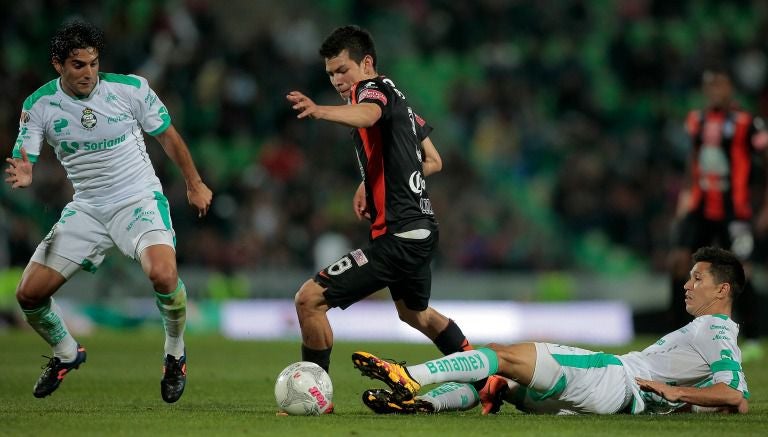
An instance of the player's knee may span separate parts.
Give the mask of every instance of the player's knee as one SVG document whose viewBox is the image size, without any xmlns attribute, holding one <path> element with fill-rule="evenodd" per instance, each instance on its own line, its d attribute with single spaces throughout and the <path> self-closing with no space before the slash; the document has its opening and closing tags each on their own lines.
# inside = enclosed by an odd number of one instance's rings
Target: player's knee
<svg viewBox="0 0 768 437">
<path fill-rule="evenodd" d="M 161 264 L 153 265 L 148 274 L 148 278 L 152 283 L 155 290 L 161 293 L 169 293 L 174 291 L 178 285 L 178 275 L 176 267 L 170 263 L 168 264 Z"/>
<path fill-rule="evenodd" d="M 525 364 L 530 357 L 524 350 L 527 346 L 526 344 L 521 344 L 507 345 L 496 343 L 491 343 L 484 346 L 495 352 L 501 366 L 502 362 L 506 366 L 515 366 Z M 531 352 L 535 358 L 535 346 L 531 345 Z"/>
<path fill-rule="evenodd" d="M 499 352 L 502 347 L 502 345 L 497 343 L 490 343 L 485 346 L 485 347 L 494 351 L 495 352 Z"/>
<path fill-rule="evenodd" d="M 44 301 L 35 293 L 27 287 L 22 283 L 17 287 L 16 294 L 16 299 L 18 303 L 22 308 L 27 309 L 31 309 L 39 307 Z"/>
<path fill-rule="evenodd" d="M 398 316 L 399 320 L 420 331 L 422 331 L 429 326 L 428 318 L 428 314 L 424 311 L 415 311 L 405 308 L 398 308 Z"/>
<path fill-rule="evenodd" d="M 16 299 L 21 308 L 26 309 L 33 309 L 38 308 L 46 303 L 51 295 L 55 292 L 55 288 L 50 290 L 40 286 L 43 282 L 39 280 L 34 280 L 30 277 L 25 276 L 22 279 L 16 289 Z"/>
<path fill-rule="evenodd" d="M 305 282 L 294 296 L 294 302 L 297 312 L 300 315 L 304 313 L 311 312 L 319 309 L 320 304 L 323 300 L 322 292 L 323 290 L 314 280 L 310 279 Z"/>
</svg>

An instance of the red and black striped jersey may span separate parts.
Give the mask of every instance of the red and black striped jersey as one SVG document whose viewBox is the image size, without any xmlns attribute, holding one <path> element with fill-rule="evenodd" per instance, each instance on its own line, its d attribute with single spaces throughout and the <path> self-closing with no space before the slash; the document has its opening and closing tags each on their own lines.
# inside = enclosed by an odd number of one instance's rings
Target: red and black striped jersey
<svg viewBox="0 0 768 437">
<path fill-rule="evenodd" d="M 686 128 L 691 138 L 693 148 L 691 161 L 692 191 L 691 211 L 697 211 L 706 219 L 718 221 L 727 220 L 749 220 L 752 216 L 749 181 L 754 151 L 765 147 L 765 132 L 757 128 L 761 121 L 744 111 L 733 109 L 727 110 L 709 109 L 704 111 L 691 111 L 687 117 Z"/>
<path fill-rule="evenodd" d="M 351 94 L 351 104 L 374 103 L 381 107 L 382 115 L 372 127 L 356 129 L 353 133 L 356 145 L 355 150 L 365 186 L 368 208 L 371 218 L 370 238 L 374 239 L 386 233 L 397 233 L 415 229 L 436 229 L 437 225 L 427 191 L 422 164 L 423 154 L 421 142 L 433 129 L 409 107 L 403 94 L 390 79 L 383 76 L 361 81 L 354 85 Z"/>
</svg>

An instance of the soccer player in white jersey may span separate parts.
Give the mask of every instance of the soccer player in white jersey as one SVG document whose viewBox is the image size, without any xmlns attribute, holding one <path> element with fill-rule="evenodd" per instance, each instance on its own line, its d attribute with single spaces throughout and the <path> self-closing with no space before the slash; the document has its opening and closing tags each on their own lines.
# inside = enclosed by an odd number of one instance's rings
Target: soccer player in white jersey
<svg viewBox="0 0 768 437">
<path fill-rule="evenodd" d="M 104 44 L 101 30 L 83 21 L 73 21 L 62 26 L 51 40 L 51 63 L 60 76 L 42 86 L 24 101 L 18 135 L 5 179 L 14 189 L 26 187 L 32 183 L 33 166 L 41 152 L 43 140 L 52 147 L 74 188 L 74 198 L 64 209 L 60 218 L 37 248 L 23 274 L 15 294 L 28 323 L 53 348 L 53 354 L 34 387 L 33 396 L 42 398 L 56 390 L 67 373 L 86 361 L 86 351 L 71 335 L 63 319 L 61 310 L 51 296 L 79 270 L 95 271 L 102 262 L 106 250 L 115 246 L 125 255 L 137 260 L 154 287 L 157 305 L 161 313 L 165 331 L 164 362 L 161 395 L 166 402 L 175 402 L 182 396 L 186 381 L 186 357 L 183 338 L 186 310 L 186 290 L 177 273 L 175 241 L 167 200 L 147 154 L 142 131 L 156 138 L 168 156 L 179 168 L 186 182 L 188 200 L 201 217 L 207 213 L 212 199 L 212 191 L 202 182 L 186 144 L 173 126 L 167 110 L 143 77 L 99 72 L 99 56 Z"/>
<path fill-rule="evenodd" d="M 663 413 L 688 411 L 747 412 L 749 394 L 741 363 L 741 352 L 737 344 L 739 326 L 730 318 L 734 300 L 743 289 L 745 278 L 743 267 L 734 255 L 724 249 L 705 247 L 693 254 L 694 264 L 685 287 L 685 309 L 696 318 L 683 327 L 666 335 L 643 351 L 617 355 L 546 343 L 492 344 L 485 348 L 450 355 L 420 364 L 407 367 L 380 359 L 366 352 L 356 352 L 352 357 L 354 364 L 363 374 L 386 382 L 392 390 L 376 389 L 364 391 L 363 402 L 377 413 L 419 413 L 469 409 L 478 404 L 479 398 L 472 385 L 447 381 L 472 382 L 495 374 L 508 378 L 508 383 L 496 388 L 497 405 L 503 399 L 513 403 L 520 411 L 543 414 L 566 414 Z M 422 385 L 449 382 L 421 396 L 415 396 Z"/>
</svg>

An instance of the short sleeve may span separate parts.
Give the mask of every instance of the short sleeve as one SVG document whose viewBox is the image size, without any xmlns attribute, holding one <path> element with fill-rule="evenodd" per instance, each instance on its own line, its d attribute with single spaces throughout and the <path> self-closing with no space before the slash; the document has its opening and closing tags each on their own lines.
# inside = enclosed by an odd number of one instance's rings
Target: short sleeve
<svg viewBox="0 0 768 437">
<path fill-rule="evenodd" d="M 733 332 L 733 325 L 729 323 L 721 323 L 710 323 L 706 326 L 702 326 L 696 334 L 694 346 L 710 367 L 712 374 L 712 384 L 723 383 L 742 392 L 745 398 L 749 397 L 745 376 L 741 364 L 741 353 L 736 341 L 737 332 Z"/>
<path fill-rule="evenodd" d="M 131 75 L 129 76 L 139 80 L 139 89 L 132 90 L 134 94 L 131 99 L 136 118 L 143 130 L 153 136 L 160 134 L 166 130 L 171 124 L 171 118 L 167 109 L 155 92 L 151 88 L 145 78 L 139 76 Z"/>
<path fill-rule="evenodd" d="M 414 112 L 416 131 L 419 142 L 423 141 L 424 139 L 428 137 L 433 130 L 433 127 L 426 122 L 423 118 Z"/>
<path fill-rule="evenodd" d="M 19 124 L 19 129 L 12 153 L 12 158 L 21 158 L 21 147 L 25 149 L 31 162 L 36 162 L 41 152 L 42 143 L 44 138 L 44 132 L 42 118 L 42 113 L 34 107 L 28 109 L 25 107 L 21 113 Z"/>
<path fill-rule="evenodd" d="M 385 86 L 373 80 L 366 80 L 358 83 L 355 89 L 355 99 L 353 103 L 373 103 L 378 105 L 382 109 L 382 113 L 386 114 L 391 99 L 388 91 Z"/>
</svg>

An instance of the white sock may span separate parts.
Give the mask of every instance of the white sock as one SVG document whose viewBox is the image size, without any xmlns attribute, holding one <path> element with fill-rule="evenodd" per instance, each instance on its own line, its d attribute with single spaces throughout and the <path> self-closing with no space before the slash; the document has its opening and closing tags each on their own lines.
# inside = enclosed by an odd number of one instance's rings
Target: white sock
<svg viewBox="0 0 768 437">
<path fill-rule="evenodd" d="M 446 382 L 474 382 L 495 374 L 498 368 L 498 358 L 493 350 L 486 348 L 481 348 L 473 350 L 454 353 L 447 356 L 420 364 L 407 367 L 408 373 L 422 385 Z"/>
<path fill-rule="evenodd" d="M 171 293 L 166 295 L 156 292 L 156 303 L 161 315 L 165 332 L 165 336 L 164 353 L 172 355 L 177 359 L 184 355 L 184 341 L 183 336 L 185 328 L 186 316 L 186 290 L 183 282 L 179 279 L 177 288 Z"/>
<path fill-rule="evenodd" d="M 426 401 L 432 404 L 435 412 L 446 411 L 462 411 L 471 409 L 478 405 L 480 401 L 479 396 L 476 390 L 471 384 L 451 382 L 447 382 L 419 397 L 419 399 Z"/>
<path fill-rule="evenodd" d="M 61 308 L 57 305 L 52 297 L 44 306 L 32 310 L 22 309 L 27 322 L 48 344 L 52 346 L 54 357 L 58 357 L 63 362 L 70 362 L 75 360 L 77 355 L 77 343 L 69 331 L 63 319 L 63 314 Z"/>
</svg>

